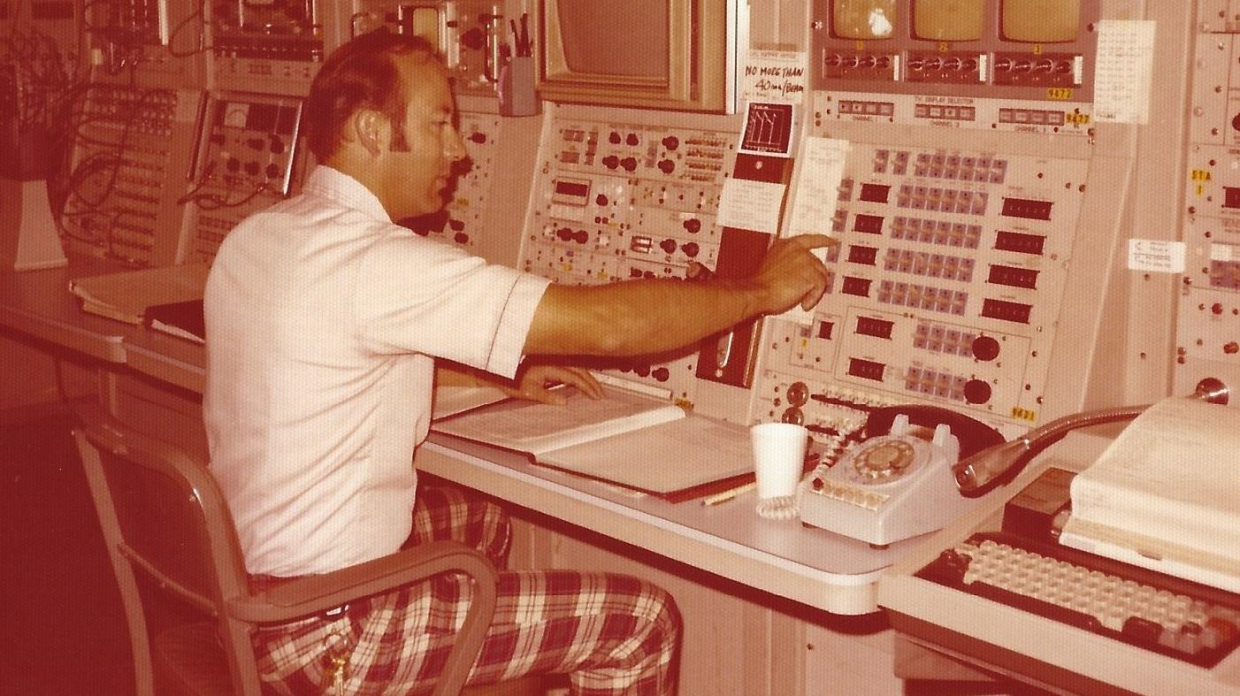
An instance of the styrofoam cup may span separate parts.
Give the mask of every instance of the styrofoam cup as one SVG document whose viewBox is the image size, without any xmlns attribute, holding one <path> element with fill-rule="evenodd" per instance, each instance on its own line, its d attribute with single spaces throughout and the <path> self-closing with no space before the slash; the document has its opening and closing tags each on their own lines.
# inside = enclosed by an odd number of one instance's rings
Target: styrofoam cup
<svg viewBox="0 0 1240 696">
<path fill-rule="evenodd" d="M 762 499 L 794 495 L 804 469 L 803 465 L 808 441 L 808 431 L 804 426 L 790 423 L 763 423 L 751 427 L 751 438 L 753 449 L 758 498 Z"/>
</svg>

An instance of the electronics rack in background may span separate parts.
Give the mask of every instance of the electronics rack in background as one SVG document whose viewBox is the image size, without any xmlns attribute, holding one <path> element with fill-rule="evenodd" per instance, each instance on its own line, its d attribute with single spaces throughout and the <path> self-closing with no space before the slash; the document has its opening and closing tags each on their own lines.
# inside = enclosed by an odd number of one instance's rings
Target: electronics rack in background
<svg viewBox="0 0 1240 696">
<path fill-rule="evenodd" d="M 83 27 L 88 58 L 92 67 L 92 80 L 141 87 L 180 88 L 204 88 L 206 78 L 206 59 L 204 3 L 187 0 L 99 0 L 87 3 Z"/>
<path fill-rule="evenodd" d="M 454 93 L 491 96 L 495 94 L 501 57 L 501 45 L 506 41 L 508 25 L 505 19 L 503 0 L 353 0 L 354 13 L 349 19 L 349 37 L 355 36 L 383 27 L 399 33 L 421 36 L 439 48 L 450 71 Z"/>
<path fill-rule="evenodd" d="M 720 235 L 715 219 L 723 183 L 735 160 L 740 118 L 559 106 L 545 122 L 532 201 L 519 261 L 520 268 L 566 284 L 593 284 L 638 278 L 684 278 L 692 260 L 714 270 Z M 672 399 L 695 400 L 695 348 L 652 360 L 599 362 L 595 367 L 606 368 L 613 377 Z"/>
<path fill-rule="evenodd" d="M 211 262 L 224 238 L 242 219 L 286 197 L 301 180 L 304 169 L 304 159 L 300 154 L 302 99 L 294 97 L 229 92 L 211 96 L 201 133 L 193 184 L 177 202 L 187 207 L 186 228 L 189 232 L 184 238 L 179 258 L 194 262 Z"/>
<path fill-rule="evenodd" d="M 130 87 L 117 84 L 95 83 L 87 86 L 69 125 L 74 144 L 60 224 L 70 249 L 143 266 L 162 266 L 178 262 L 178 238 L 182 225 L 183 210 L 179 200 L 184 192 L 203 102 L 201 91 Z"/>
<path fill-rule="evenodd" d="M 1204 0 L 1199 4 L 1195 27 L 1197 34 L 1190 72 L 1192 116 L 1189 122 L 1189 153 L 1184 180 L 1186 203 L 1182 216 L 1186 249 L 1186 268 L 1178 298 L 1178 306 L 1174 374 L 1174 393 L 1189 393 L 1204 376 L 1222 379 L 1229 385 L 1240 384 L 1240 153 L 1240 85 L 1228 77 L 1240 56 L 1234 10 L 1226 0 Z"/>
<path fill-rule="evenodd" d="M 1047 420 L 1082 408 L 1099 328 L 1112 251 L 1118 242 L 1132 152 L 1114 147 L 1130 132 L 1120 125 L 1100 134 L 1091 122 L 1097 2 L 1058 3 L 1067 17 L 1053 17 L 1047 4 L 1009 0 L 1001 3 L 963 2 L 954 13 L 913 12 L 929 4 L 873 0 L 817 1 L 810 65 L 814 88 L 808 135 L 850 142 L 835 219 L 824 223 L 842 242 L 830 261 L 833 285 L 808 322 L 766 321 L 749 420 L 804 422 L 830 450 L 848 446 L 875 407 L 902 403 L 935 405 L 961 412 L 1013 436 Z M 1036 43 L 1034 35 L 1011 36 L 1035 29 L 1030 12 L 1037 5 L 1053 43 Z M 1101 149 L 1095 139 L 1111 137 Z"/>
<path fill-rule="evenodd" d="M 212 51 L 211 69 L 214 89 L 305 96 L 325 55 L 325 29 L 320 6 L 323 0 L 268 0 L 264 2 L 244 2 L 237 0 L 202 0 L 210 3 L 207 39 Z"/>
</svg>

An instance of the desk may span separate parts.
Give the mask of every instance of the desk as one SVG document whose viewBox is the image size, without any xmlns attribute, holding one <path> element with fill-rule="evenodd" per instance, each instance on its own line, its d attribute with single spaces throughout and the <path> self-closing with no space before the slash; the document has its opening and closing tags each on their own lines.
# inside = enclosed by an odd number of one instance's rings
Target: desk
<svg viewBox="0 0 1240 696">
<path fill-rule="evenodd" d="M 517 456 L 435 435 L 419 452 L 414 462 L 420 469 L 513 503 L 518 526 L 514 549 L 514 566 L 598 569 L 637 574 L 667 587 L 680 605 L 688 637 L 682 658 L 683 696 L 815 696 L 834 693 L 890 695 L 901 688 L 891 671 L 893 636 L 879 621 L 870 621 L 860 636 L 854 626 L 839 630 L 829 614 L 862 614 L 875 611 L 875 585 L 884 568 L 915 542 L 908 542 L 880 551 L 790 522 L 764 521 L 753 513 L 752 494 L 709 509 L 694 501 L 675 505 L 655 499 L 636 498 L 602 484 L 531 465 Z M 111 270 L 95 262 L 75 260 L 69 268 L 5 275 L 0 280 L 0 327 L 92 357 L 104 376 L 102 400 L 114 414 L 150 433 L 188 446 L 201 446 L 202 432 L 198 399 L 203 383 L 204 352 L 201 346 L 156 332 L 83 313 L 67 291 L 69 278 Z M 542 524 L 552 518 L 567 521 L 552 528 Z M 575 537 L 566 527 L 582 531 L 585 537 Z M 640 559 L 626 553 L 641 550 Z"/>
<path fill-rule="evenodd" d="M 108 363 L 121 364 L 125 363 L 125 349 L 123 343 L 126 337 L 142 331 L 142 327 L 137 327 L 82 312 L 78 301 L 68 290 L 70 280 L 120 270 L 101 260 L 83 258 L 66 267 L 18 272 L 10 270 L 0 271 L 0 326 Z"/>
<path fill-rule="evenodd" d="M 801 525 L 799 520 L 777 521 L 763 519 L 754 513 L 755 493 L 750 492 L 717 506 L 705 507 L 695 500 L 674 504 L 656 497 L 639 495 L 568 473 L 531 464 L 524 456 L 433 433 L 414 458 L 416 468 L 528 508 L 576 523 L 591 530 L 680 561 L 759 590 L 835 614 L 854 615 L 876 611 L 876 584 L 884 569 L 918 540 L 903 541 L 883 550 L 872 550 L 867 544 Z"/>
<path fill-rule="evenodd" d="M 910 665 L 925 658 L 924 650 L 950 657 L 958 662 L 1009 675 L 1042 688 L 1092 694 L 1203 694 L 1240 696 L 1240 651 L 1233 652 L 1211 670 L 1192 665 L 1002 604 L 959 592 L 913 576 L 927 563 L 976 531 L 992 531 L 1000 528 L 1004 500 L 994 500 L 979 506 L 897 561 L 880 582 L 879 602 L 892 612 L 892 625 L 908 636 Z M 1050 465 L 1077 472 L 1098 458 L 1115 434 L 1103 432 L 1075 431 L 1031 465 L 1010 488 L 1009 496 L 1023 488 Z"/>
</svg>

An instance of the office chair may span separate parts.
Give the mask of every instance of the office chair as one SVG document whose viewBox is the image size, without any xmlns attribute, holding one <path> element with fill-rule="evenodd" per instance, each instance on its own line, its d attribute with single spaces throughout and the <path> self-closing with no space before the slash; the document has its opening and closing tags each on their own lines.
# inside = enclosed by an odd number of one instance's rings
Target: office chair
<svg viewBox="0 0 1240 696">
<path fill-rule="evenodd" d="M 434 687 L 433 696 L 508 694 L 538 686 L 535 679 L 461 690 L 479 650 L 495 609 L 497 573 L 487 557 L 457 542 L 433 542 L 331 573 L 294 580 L 257 595 L 251 592 L 230 513 L 207 467 L 176 447 L 138 433 L 93 406 L 82 411 L 83 425 L 74 432 L 125 607 L 134 657 L 138 696 L 160 693 L 260 695 L 260 685 L 250 638 L 254 625 L 288 621 L 323 612 L 354 600 L 448 572 L 464 573 L 474 580 L 475 594 L 456 644 L 452 647 L 443 674 Z M 175 596 L 209 616 L 211 620 L 178 624 L 149 636 L 151 586 Z"/>
</svg>

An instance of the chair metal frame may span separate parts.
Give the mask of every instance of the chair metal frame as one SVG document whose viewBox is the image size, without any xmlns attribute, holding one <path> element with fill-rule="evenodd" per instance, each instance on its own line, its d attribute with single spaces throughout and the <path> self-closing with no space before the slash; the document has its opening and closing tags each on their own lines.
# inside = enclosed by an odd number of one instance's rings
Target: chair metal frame
<svg viewBox="0 0 1240 696">
<path fill-rule="evenodd" d="M 235 691 L 246 696 L 259 696 L 260 686 L 251 640 L 252 631 L 258 624 L 287 622 L 326 612 L 343 604 L 449 572 L 466 574 L 474 581 L 474 597 L 443 672 L 432 691 L 433 696 L 459 695 L 480 649 L 495 610 L 498 574 L 492 563 L 478 551 L 458 542 L 443 541 L 428 543 L 338 571 L 290 580 L 260 594 L 251 592 L 235 527 L 226 503 L 207 466 L 178 447 L 142 434 L 92 405 L 79 414 L 85 423 L 74 431 L 126 612 L 134 658 L 138 696 L 154 694 L 154 668 L 145 612 L 139 593 L 138 576 L 145 575 L 166 591 L 194 605 L 215 619 Z M 177 576 L 177 571 L 141 554 L 125 541 L 107 471 L 110 466 L 139 466 L 163 474 L 178 485 L 181 494 L 195 503 L 201 517 L 195 525 L 200 531 L 199 542 L 216 577 L 209 594 L 198 591 Z"/>
</svg>

